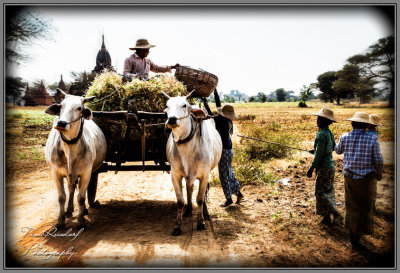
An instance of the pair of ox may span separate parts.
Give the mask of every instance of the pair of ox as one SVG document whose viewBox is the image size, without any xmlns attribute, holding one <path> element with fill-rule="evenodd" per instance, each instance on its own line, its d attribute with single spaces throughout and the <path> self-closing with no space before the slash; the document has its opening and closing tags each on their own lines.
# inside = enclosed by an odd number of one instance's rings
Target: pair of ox
<svg viewBox="0 0 400 273">
<path fill-rule="evenodd" d="M 62 228 L 65 223 L 65 217 L 73 214 L 73 197 L 76 184 L 79 190 L 78 197 L 79 210 L 78 226 L 84 227 L 85 199 L 85 193 L 88 187 L 92 172 L 96 171 L 102 164 L 106 155 L 106 140 L 101 130 L 91 119 L 91 111 L 83 106 L 87 102 L 95 97 L 85 98 L 66 94 L 59 89 L 56 91 L 66 97 L 60 104 L 53 104 L 46 110 L 47 114 L 56 115 L 46 146 L 46 160 L 51 167 L 58 191 L 60 210 L 57 226 Z M 220 160 L 222 148 L 221 138 L 215 128 L 215 124 L 212 119 L 204 120 L 206 113 L 201 109 L 196 108 L 189 104 L 188 100 L 192 93 L 187 96 L 180 96 L 172 98 L 165 94 L 168 98 L 166 111 L 168 118 L 166 126 L 172 130 L 167 143 L 167 158 L 171 166 L 171 178 L 176 195 L 178 208 L 176 224 L 173 231 L 173 235 L 180 235 L 182 231 L 182 220 L 184 204 L 184 198 L 182 190 L 182 178 L 186 180 L 187 198 L 187 204 L 184 216 L 192 216 L 192 196 L 195 179 L 199 180 L 199 188 L 196 202 L 198 206 L 197 229 L 205 229 L 204 218 L 208 216 L 205 200 L 205 194 L 211 170 L 215 168 Z M 63 211 L 66 199 L 63 182 L 65 176 L 68 182 L 69 196 L 67 211 Z M 93 201 L 89 200 L 89 204 L 93 205 Z"/>
</svg>

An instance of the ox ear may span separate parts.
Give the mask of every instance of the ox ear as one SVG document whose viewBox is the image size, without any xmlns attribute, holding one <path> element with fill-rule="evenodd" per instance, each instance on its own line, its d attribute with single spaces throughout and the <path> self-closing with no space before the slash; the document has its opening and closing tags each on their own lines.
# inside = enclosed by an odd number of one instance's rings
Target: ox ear
<svg viewBox="0 0 400 273">
<path fill-rule="evenodd" d="M 92 97 L 85 97 L 83 101 L 83 103 L 89 102 L 94 100 L 96 97 L 94 96 L 90 96 Z"/>
<path fill-rule="evenodd" d="M 207 116 L 206 112 L 203 109 L 193 108 L 190 111 L 190 113 L 193 117 L 198 118 L 206 118 Z"/>
<path fill-rule="evenodd" d="M 84 108 L 82 112 L 82 115 L 85 119 L 90 120 L 92 117 L 92 111 L 90 109 L 86 108 Z"/>
<path fill-rule="evenodd" d="M 58 88 L 56 89 L 57 93 L 58 94 L 62 97 L 66 97 L 68 94 L 63 91 L 62 89 Z"/>
<path fill-rule="evenodd" d="M 49 106 L 45 111 L 46 114 L 53 115 L 59 115 L 60 113 L 61 105 L 59 104 L 53 104 Z"/>
</svg>

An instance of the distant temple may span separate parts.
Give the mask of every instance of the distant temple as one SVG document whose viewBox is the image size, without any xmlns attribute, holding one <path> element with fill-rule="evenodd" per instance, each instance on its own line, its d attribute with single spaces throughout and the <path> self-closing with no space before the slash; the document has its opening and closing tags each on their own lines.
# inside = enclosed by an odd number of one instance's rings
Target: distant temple
<svg viewBox="0 0 400 273">
<path fill-rule="evenodd" d="M 102 36 L 102 44 L 101 48 L 98 53 L 96 59 L 96 65 L 93 71 L 93 72 L 100 73 L 102 70 L 107 69 L 113 70 L 113 68 L 111 64 L 111 58 L 109 53 L 106 48 L 104 41 L 104 33 Z"/>
<path fill-rule="evenodd" d="M 53 101 L 51 96 L 48 94 L 44 85 L 43 81 L 40 82 L 39 88 L 35 89 L 34 87 L 33 92 L 31 91 L 28 84 L 23 98 L 25 107 L 26 106 L 49 105 L 51 105 Z"/>
<path fill-rule="evenodd" d="M 36 104 L 36 103 L 33 97 L 29 88 L 29 87 L 28 83 L 27 85 L 24 97 L 21 99 L 23 99 L 25 103 L 24 102 L 24 106 L 35 106 Z"/>
<path fill-rule="evenodd" d="M 38 89 L 36 93 L 32 95 L 36 105 L 51 105 L 52 103 L 52 98 L 48 93 L 44 85 L 43 80 L 42 80 Z"/>
</svg>

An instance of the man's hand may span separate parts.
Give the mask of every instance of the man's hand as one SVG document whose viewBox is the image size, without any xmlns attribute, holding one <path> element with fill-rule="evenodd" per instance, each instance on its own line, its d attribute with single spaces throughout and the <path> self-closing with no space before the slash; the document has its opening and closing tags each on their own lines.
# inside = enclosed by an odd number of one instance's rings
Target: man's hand
<svg viewBox="0 0 400 273">
<path fill-rule="evenodd" d="M 170 68 L 172 69 L 176 69 L 180 67 L 180 64 L 178 63 L 176 64 L 175 65 Z"/>
<path fill-rule="evenodd" d="M 307 173 L 307 177 L 311 178 L 313 173 L 313 169 L 310 168 Z"/>
</svg>

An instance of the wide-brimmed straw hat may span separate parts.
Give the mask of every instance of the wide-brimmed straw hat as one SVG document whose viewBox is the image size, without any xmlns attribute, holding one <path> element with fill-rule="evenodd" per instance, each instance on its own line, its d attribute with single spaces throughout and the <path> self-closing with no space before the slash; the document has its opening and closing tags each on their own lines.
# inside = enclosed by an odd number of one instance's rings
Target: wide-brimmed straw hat
<svg viewBox="0 0 400 273">
<path fill-rule="evenodd" d="M 330 120 L 334 122 L 336 122 L 333 111 L 331 109 L 324 107 L 317 113 L 312 114 L 318 116 L 319 116 Z"/>
<path fill-rule="evenodd" d="M 237 117 L 235 113 L 234 108 L 232 104 L 226 103 L 228 104 L 223 104 L 225 105 L 221 108 L 222 107 L 217 107 L 217 113 L 220 115 L 232 120 L 237 119 Z"/>
<path fill-rule="evenodd" d="M 381 117 L 380 119 L 379 115 L 375 114 L 370 114 L 369 117 L 369 123 L 373 125 L 380 126 L 381 124 Z"/>
<path fill-rule="evenodd" d="M 368 124 L 370 123 L 369 118 L 369 114 L 365 112 L 356 112 L 351 119 L 347 119 L 345 120 L 350 121 L 364 123 L 368 123 Z"/>
<path fill-rule="evenodd" d="M 136 42 L 136 46 L 132 48 L 128 48 L 131 50 L 142 49 L 146 49 L 150 48 L 155 47 L 155 45 L 151 45 L 148 41 L 147 39 L 138 39 Z"/>
</svg>

